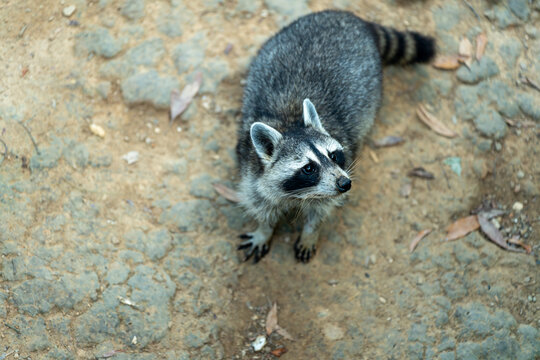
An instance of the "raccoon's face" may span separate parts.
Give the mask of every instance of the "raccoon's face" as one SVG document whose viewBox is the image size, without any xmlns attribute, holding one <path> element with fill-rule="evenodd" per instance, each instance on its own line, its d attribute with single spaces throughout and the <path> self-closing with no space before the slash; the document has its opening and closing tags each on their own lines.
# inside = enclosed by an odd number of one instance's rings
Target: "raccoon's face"
<svg viewBox="0 0 540 360">
<path fill-rule="evenodd" d="M 259 178 L 261 186 L 274 197 L 283 198 L 309 199 L 335 197 L 343 194 L 351 188 L 351 180 L 345 168 L 345 157 L 342 145 L 325 131 L 313 106 L 307 98 L 304 102 L 303 118 L 305 127 L 292 132 L 282 134 L 273 128 L 262 123 L 254 123 L 251 128 L 251 138 L 257 152 L 264 166 L 264 172 Z"/>
</svg>

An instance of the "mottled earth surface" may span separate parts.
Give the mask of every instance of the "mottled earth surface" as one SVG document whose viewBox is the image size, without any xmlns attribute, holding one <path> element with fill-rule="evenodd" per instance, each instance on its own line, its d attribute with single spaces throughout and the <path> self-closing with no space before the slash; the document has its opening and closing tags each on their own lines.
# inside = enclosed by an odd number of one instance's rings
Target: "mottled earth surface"
<svg viewBox="0 0 540 360">
<path fill-rule="evenodd" d="M 540 84 L 540 0 L 479 1 L 438 0 L 416 1 L 156 0 L 0 0 L 0 8 L 0 280 L 0 358 L 45 359 L 274 359 L 271 351 L 285 346 L 284 359 L 534 359 L 540 357 L 539 235 L 540 231 L 540 92 L 522 79 Z M 325 226 L 317 257 L 307 265 L 296 262 L 291 248 L 299 228 L 285 222 L 274 238 L 271 253 L 257 265 L 240 261 L 237 235 L 256 226 L 236 205 L 216 195 L 213 183 L 234 185 L 237 180 L 234 150 L 243 83 L 249 62 L 264 39 L 301 14 L 328 8 L 348 9 L 365 18 L 402 29 L 417 29 L 437 37 L 441 54 L 455 54 L 464 36 L 475 46 L 477 34 L 486 33 L 488 42 L 483 60 L 450 72 L 427 66 L 386 68 L 383 106 L 371 139 L 398 134 L 406 142 L 390 149 L 366 146 L 361 153 L 349 201 Z M 493 220 L 505 236 L 517 235 L 533 248 L 530 255 L 502 250 L 477 231 L 457 241 L 444 241 L 446 226 L 485 203 L 507 209 L 507 214 Z M 167 110 L 170 91 L 188 85 L 199 70 L 203 75 L 203 87 L 186 112 L 170 127 Z M 278 303 L 279 324 L 294 337 L 294 342 L 272 333 L 262 350 L 255 353 L 250 345 L 257 336 L 265 334 L 265 319 L 273 301 Z M 420 102 L 459 136 L 449 140 L 436 134 L 418 120 L 414 112 Z M 435 174 L 433 181 L 408 177 L 407 172 L 418 165 Z M 411 255 L 408 244 L 423 229 L 433 229 Z M 122 157 L 130 151 L 138 151 L 138 161 L 130 165 Z M 89 129 L 94 123 L 106 130 L 103 139 Z"/>
</svg>

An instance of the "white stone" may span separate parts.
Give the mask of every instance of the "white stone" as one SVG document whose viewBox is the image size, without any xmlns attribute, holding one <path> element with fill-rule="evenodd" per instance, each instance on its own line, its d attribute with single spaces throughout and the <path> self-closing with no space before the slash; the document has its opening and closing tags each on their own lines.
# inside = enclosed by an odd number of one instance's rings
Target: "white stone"
<svg viewBox="0 0 540 360">
<path fill-rule="evenodd" d="M 517 212 L 519 212 L 523 209 L 524 205 L 520 202 L 515 202 L 512 207 L 513 210 Z"/>
<path fill-rule="evenodd" d="M 76 11 L 76 7 L 73 5 L 69 5 L 71 6 L 64 7 L 62 11 L 62 13 L 65 17 L 69 17 L 73 15 L 75 12 Z"/>
<path fill-rule="evenodd" d="M 138 161 L 139 159 L 139 152 L 135 151 L 131 151 L 126 154 L 122 156 L 122 160 L 123 159 L 130 165 Z"/>
<path fill-rule="evenodd" d="M 259 351 L 265 346 L 266 342 L 266 338 L 264 335 L 260 335 L 251 343 L 253 344 L 251 344 L 255 352 L 257 352 Z"/>
</svg>

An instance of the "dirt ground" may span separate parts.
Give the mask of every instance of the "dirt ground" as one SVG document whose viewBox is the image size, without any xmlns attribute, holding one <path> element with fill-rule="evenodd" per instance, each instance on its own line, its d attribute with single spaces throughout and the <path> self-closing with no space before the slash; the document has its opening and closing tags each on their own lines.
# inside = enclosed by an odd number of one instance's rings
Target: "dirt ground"
<svg viewBox="0 0 540 360">
<path fill-rule="evenodd" d="M 493 358 L 532 359 L 540 357 L 539 317 L 540 149 L 540 121 L 532 113 L 540 114 L 540 92 L 522 81 L 540 82 L 538 63 L 540 19 L 539 3 L 524 1 L 529 12 L 521 19 L 502 2 L 468 1 L 213 1 L 1 0 L 0 7 L 0 247 L 2 254 L 0 302 L 0 358 L 67 359 L 119 358 L 124 359 L 275 359 L 272 350 L 285 347 L 284 359 L 474 359 Z M 367 144 L 360 153 L 349 200 L 325 226 L 316 258 L 307 265 L 296 262 L 292 248 L 298 228 L 285 222 L 273 239 L 271 252 L 259 264 L 245 263 L 236 249 L 239 234 L 255 227 L 237 206 L 215 194 L 212 183 L 237 184 L 234 151 L 243 84 L 249 61 L 264 40 L 301 13 L 329 8 L 348 9 L 367 19 L 402 29 L 414 29 L 436 37 L 442 53 L 455 54 L 461 38 L 487 34 L 486 54 L 499 70 L 471 83 L 458 78 L 455 70 L 439 70 L 429 65 L 386 69 L 384 83 L 384 103 L 370 139 L 401 135 L 404 144 L 382 149 Z M 456 241 L 445 241 L 446 226 L 484 205 L 508 210 L 496 220 L 506 238 L 516 235 L 533 248 L 531 253 L 504 251 L 478 231 Z M 183 116 L 170 125 L 168 112 L 159 93 L 168 86 L 182 88 L 201 67 L 205 86 Z M 274 301 L 278 304 L 278 320 L 294 341 L 273 332 L 262 351 L 254 352 L 251 343 L 265 333 L 265 319 Z M 518 106 L 512 116 L 504 115 L 504 135 L 491 135 L 477 121 L 487 110 L 504 114 L 503 101 Z M 459 136 L 452 139 L 439 136 L 416 118 L 416 110 L 420 102 Z M 492 101 L 460 104 L 459 91 L 480 89 L 495 92 L 504 89 L 509 96 Z M 199 64 L 178 56 L 177 45 L 190 43 L 184 54 L 205 48 Z M 129 51 L 147 40 L 158 38 L 158 49 L 129 56 Z M 409 177 L 408 171 L 421 166 L 435 175 L 433 180 Z M 423 229 L 433 230 L 410 254 L 409 243 Z M 161 78 L 139 85 L 137 76 L 155 70 Z M 97 25 L 113 37 L 97 39 L 80 35 L 94 31 Z M 139 153 L 138 161 L 129 165 L 122 157 L 132 150 Z M 90 123 L 105 129 L 104 138 L 92 133 Z M 498 19 L 509 13 L 514 24 L 503 26 Z M 73 4 L 76 12 L 68 18 L 61 11 Z M 120 65 L 108 73 L 103 66 L 118 60 Z M 521 103 L 532 98 L 532 112 Z M 448 165 L 459 157 L 459 169 Z M 500 17 L 484 16 L 494 9 Z"/>
</svg>

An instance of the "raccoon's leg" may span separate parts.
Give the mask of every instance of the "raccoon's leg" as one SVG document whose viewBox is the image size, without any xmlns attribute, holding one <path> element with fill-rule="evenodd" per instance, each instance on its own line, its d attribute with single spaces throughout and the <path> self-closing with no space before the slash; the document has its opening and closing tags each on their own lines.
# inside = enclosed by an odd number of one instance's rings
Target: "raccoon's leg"
<svg viewBox="0 0 540 360">
<path fill-rule="evenodd" d="M 240 239 L 246 239 L 238 246 L 237 250 L 241 250 L 245 249 L 245 257 L 244 261 L 246 261 L 252 256 L 254 256 L 254 263 L 256 263 L 269 252 L 270 247 L 269 242 L 274 230 L 274 226 L 268 223 L 264 222 L 259 224 L 258 228 L 253 232 L 240 235 Z"/>
<path fill-rule="evenodd" d="M 327 214 L 321 214 L 317 212 L 308 212 L 303 228 L 302 233 L 295 243 L 294 247 L 295 253 L 295 257 L 299 260 L 305 263 L 309 262 L 311 258 L 313 258 L 316 253 L 316 249 L 320 231 L 320 226 Z"/>
</svg>

